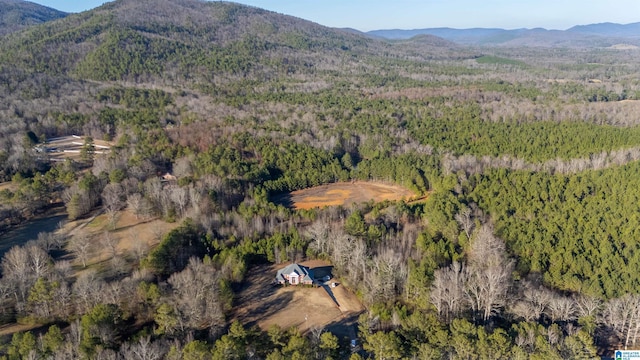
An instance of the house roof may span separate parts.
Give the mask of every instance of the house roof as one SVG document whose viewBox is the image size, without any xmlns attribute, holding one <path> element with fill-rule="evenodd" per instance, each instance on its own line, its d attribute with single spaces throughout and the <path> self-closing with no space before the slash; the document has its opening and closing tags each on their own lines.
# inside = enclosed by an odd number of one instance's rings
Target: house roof
<svg viewBox="0 0 640 360">
<path fill-rule="evenodd" d="M 276 281 L 284 281 L 287 279 L 283 276 L 286 275 L 296 274 L 301 277 L 302 277 L 301 281 L 313 281 L 313 271 L 309 268 L 305 266 L 293 263 L 279 270 L 276 275 Z"/>
</svg>

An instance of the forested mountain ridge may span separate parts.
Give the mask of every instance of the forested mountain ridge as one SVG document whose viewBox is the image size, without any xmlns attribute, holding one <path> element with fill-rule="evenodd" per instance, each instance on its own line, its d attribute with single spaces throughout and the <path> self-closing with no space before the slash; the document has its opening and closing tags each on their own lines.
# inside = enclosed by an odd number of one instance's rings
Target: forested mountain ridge
<svg viewBox="0 0 640 360">
<path fill-rule="evenodd" d="M 23 60 L 33 70 L 70 75 L 86 76 L 102 80 L 132 79 L 143 75 L 148 76 L 190 67 L 212 67 L 217 71 L 228 71 L 223 66 L 235 66 L 237 71 L 246 71 L 241 67 L 260 63 L 256 57 L 264 55 L 272 45 L 289 45 L 293 49 L 338 44 L 322 44 L 313 40 L 331 41 L 331 37 L 340 39 L 345 47 L 365 45 L 362 39 L 345 34 L 328 36 L 330 32 L 319 26 L 314 26 L 292 18 L 286 22 L 273 20 L 278 15 L 261 10 L 223 2 L 212 3 L 197 1 L 115 1 L 91 11 L 72 15 L 67 19 L 24 32 L 3 43 L 14 50 L 4 60 L 9 65 L 12 57 L 17 65 Z M 216 54 L 223 58 L 231 47 L 245 63 L 224 64 L 224 59 L 218 59 L 218 64 L 197 64 L 205 60 L 207 55 Z M 30 55 L 46 56 L 46 65 L 34 63 Z M 284 40 L 279 44 L 277 40 L 280 35 Z M 270 38 L 271 44 L 266 41 L 266 37 Z M 191 69 L 192 76 L 197 72 Z M 122 71 L 114 73 L 115 68 Z M 314 39 L 313 32 L 318 32 Z"/>
<path fill-rule="evenodd" d="M 0 39 L 0 178 L 0 226 L 6 229 L 62 204 L 70 223 L 9 249 L 1 262 L 0 305 L 2 325 L 31 324 L 38 330 L 18 332 L 0 343 L 0 355 L 9 359 L 44 358 L 183 359 L 358 359 L 367 358 L 588 359 L 610 355 L 610 349 L 639 346 L 640 262 L 639 224 L 640 175 L 640 68 L 637 50 L 510 47 L 464 47 L 428 35 L 402 41 L 384 41 L 239 4 L 185 0 L 119 0 L 92 10 L 16 32 Z M 366 308 L 356 325 L 313 323 L 306 330 L 257 327 L 243 317 L 239 299 L 254 271 L 309 259 L 329 262 L 342 290 L 354 292 Z M 286 198 L 291 191 L 338 182 L 355 186 L 366 181 L 403 186 L 421 198 L 414 201 L 384 201 L 297 211 L 273 199 Z M 267 304 L 262 295 L 280 292 L 266 281 L 255 300 L 262 319 L 287 310 L 292 296 Z M 69 155 L 47 139 L 69 137 L 81 149 Z M 291 323 L 311 324 L 314 314 L 295 314 Z M 296 296 L 320 289 L 296 289 Z M 348 326 L 347 331 L 333 332 L 334 326 Z"/>
<path fill-rule="evenodd" d="M 23 29 L 27 27 L 39 24 L 67 16 L 69 14 L 30 2 L 19 0 L 0 0 L 0 36 Z"/>
<path fill-rule="evenodd" d="M 255 8 L 224 2 L 154 0 L 136 1 L 118 0 L 81 14 L 75 14 L 66 19 L 18 34 L 2 42 L 5 50 L 3 64 L 28 65 L 25 69 L 102 80 L 131 80 L 143 77 L 172 74 L 176 80 L 188 70 L 190 77 L 212 72 L 268 76 L 270 72 L 283 68 L 287 71 L 312 71 L 314 60 L 307 57 L 324 58 L 329 62 L 349 62 L 352 55 L 389 51 L 388 44 L 344 31 L 328 28 L 298 19 Z M 436 45 L 427 50 L 437 50 Z"/>
<path fill-rule="evenodd" d="M 634 38 L 640 37 L 640 22 L 627 24 L 619 24 L 606 22 L 608 23 L 603 23 L 573 26 L 565 31 L 595 34 L 605 36 L 610 36 Z"/>
<path fill-rule="evenodd" d="M 568 47 L 583 48 L 601 48 L 623 43 L 640 46 L 640 23 L 625 24 L 601 23 L 603 24 L 578 25 L 566 30 L 550 30 L 541 28 L 527 29 L 474 28 L 466 29 L 442 28 L 431 28 L 406 30 L 396 29 L 368 31 L 367 34 L 390 39 L 407 39 L 417 35 L 426 34 L 437 36 L 460 44 L 473 45 L 504 46 Z"/>
</svg>

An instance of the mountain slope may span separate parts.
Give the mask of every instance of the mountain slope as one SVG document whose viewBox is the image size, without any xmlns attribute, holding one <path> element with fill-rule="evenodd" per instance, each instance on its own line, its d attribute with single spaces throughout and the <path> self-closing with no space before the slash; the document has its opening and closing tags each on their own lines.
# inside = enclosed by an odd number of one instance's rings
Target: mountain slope
<svg viewBox="0 0 640 360">
<path fill-rule="evenodd" d="M 28 27 L 64 17 L 68 15 L 67 13 L 26 1 L 16 0 L 0 0 L 0 36 L 13 32 L 21 30 Z"/>
<path fill-rule="evenodd" d="M 155 0 L 132 1 L 119 0 L 90 11 L 72 15 L 61 21 L 46 24 L 11 37 L 0 42 L 5 51 L 0 56 L 5 63 L 21 67 L 26 64 L 28 69 L 53 74 L 64 74 L 101 80 L 134 79 L 141 76 L 161 75 L 170 70 L 186 77 L 186 72 L 223 72 L 246 73 L 271 64 L 270 57 L 298 57 L 306 53 L 322 53 L 326 56 L 337 56 L 346 51 L 364 51 L 372 40 L 361 36 L 327 28 L 298 19 L 277 14 L 255 8 L 222 2 Z"/>
<path fill-rule="evenodd" d="M 235 3 L 188 0 L 118 0 L 89 11 L 69 16 L 63 20 L 45 24 L 0 41 L 0 60 L 5 64 L 37 72 L 97 80 L 125 80 L 140 81 L 153 78 L 183 82 L 192 79 L 208 82 L 228 76 L 238 76 L 261 79 L 272 78 L 278 74 L 311 73 L 335 69 L 336 63 L 345 65 L 362 61 L 361 56 L 376 56 L 381 53 L 402 52 L 391 44 L 348 31 L 328 28 L 305 20 Z M 449 51 L 437 43 L 428 44 L 423 41 L 416 51 L 430 58 Z"/>
</svg>

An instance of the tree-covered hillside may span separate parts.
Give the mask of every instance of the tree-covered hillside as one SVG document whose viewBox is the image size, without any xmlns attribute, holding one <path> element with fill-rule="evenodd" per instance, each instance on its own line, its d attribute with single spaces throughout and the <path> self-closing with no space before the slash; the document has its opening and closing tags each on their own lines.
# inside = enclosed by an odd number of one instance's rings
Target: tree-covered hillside
<svg viewBox="0 0 640 360">
<path fill-rule="evenodd" d="M 0 3 L 0 35 L 4 35 L 21 30 L 30 26 L 41 24 L 45 22 L 65 17 L 66 13 L 30 2 L 18 0 L 2 0 Z"/>
<path fill-rule="evenodd" d="M 64 212 L 69 222 L 9 249 L 1 262 L 0 320 L 12 334 L 1 338 L 0 355 L 6 358 L 109 359 L 413 359 L 585 359 L 610 355 L 610 349 L 640 347 L 640 281 L 634 270 L 638 264 L 638 162 L 640 158 L 640 68 L 637 50 L 573 48 L 468 48 L 430 37 L 388 42 L 239 4 L 190 0 L 116 0 L 95 9 L 11 33 L 0 40 L 0 241 L 8 241 L 8 231 L 57 209 Z M 239 296 L 252 269 L 310 259 L 327 261 L 344 290 L 356 295 L 366 308 L 348 335 L 319 326 L 303 334 L 296 328 L 260 328 L 239 315 Z M 411 189 L 419 200 L 360 204 L 298 211 L 272 201 L 292 191 L 319 185 L 363 181 L 391 183 Z M 79 150 L 71 154 L 46 141 L 68 136 Z M 264 304 L 266 315 L 279 311 L 287 304 Z"/>
</svg>

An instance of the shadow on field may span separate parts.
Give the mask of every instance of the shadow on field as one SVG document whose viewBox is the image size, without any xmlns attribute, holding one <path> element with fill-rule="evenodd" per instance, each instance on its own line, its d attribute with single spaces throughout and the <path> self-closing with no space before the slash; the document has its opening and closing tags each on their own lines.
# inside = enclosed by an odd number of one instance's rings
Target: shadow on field
<svg viewBox="0 0 640 360">
<path fill-rule="evenodd" d="M 150 223 L 156 220 L 156 218 L 149 218 L 151 219 L 141 221 L 137 221 L 136 223 L 119 227 L 118 227 L 110 232 L 115 233 L 121 233 L 126 231 L 132 228 L 135 228 L 141 225 Z"/>
<path fill-rule="evenodd" d="M 349 316 L 345 316 L 340 320 L 327 324 L 328 325 L 324 328 L 335 335 L 339 338 L 347 338 L 350 340 L 356 339 L 357 335 L 358 327 L 358 318 L 361 313 L 354 313 Z"/>
<path fill-rule="evenodd" d="M 291 193 L 282 193 L 274 195 L 270 200 L 274 203 L 285 207 L 289 209 L 293 209 L 294 205 L 293 198 Z"/>
<path fill-rule="evenodd" d="M 247 313 L 239 317 L 239 320 L 244 323 L 249 327 L 256 325 L 261 321 L 266 319 L 286 308 L 293 298 L 293 293 L 289 292 L 264 299 L 256 300 L 259 305 L 253 308 Z"/>
<path fill-rule="evenodd" d="M 277 293 L 281 286 L 273 284 L 275 274 L 269 266 L 257 266 L 250 270 L 246 277 L 246 280 L 234 291 L 237 295 L 234 308 L 243 310 L 236 312 L 237 319 L 248 326 L 256 325 L 261 321 L 281 311 L 289 305 L 293 298 L 293 292 Z"/>
<path fill-rule="evenodd" d="M 338 302 L 329 285 L 323 284 L 322 286 L 327 293 L 337 306 L 340 307 L 340 305 Z"/>
</svg>

